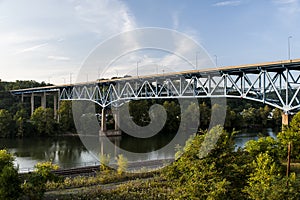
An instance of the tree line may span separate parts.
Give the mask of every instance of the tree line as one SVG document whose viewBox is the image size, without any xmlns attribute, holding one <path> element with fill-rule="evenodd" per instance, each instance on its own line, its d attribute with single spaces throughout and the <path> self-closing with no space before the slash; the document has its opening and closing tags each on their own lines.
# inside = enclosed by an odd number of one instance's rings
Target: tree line
<svg viewBox="0 0 300 200">
<path fill-rule="evenodd" d="M 28 101 L 21 104 L 19 99 L 10 94 L 8 90 L 31 87 L 46 86 L 46 83 L 38 83 L 34 81 L 18 81 L 14 82 L 0 82 L 0 137 L 16 137 L 41 136 L 50 136 L 70 132 L 75 133 L 76 131 L 73 120 L 72 103 L 65 101 L 60 101 L 60 107 L 58 111 L 59 119 L 59 123 L 54 117 L 54 111 L 50 108 L 37 108 L 31 116 L 30 113 L 30 106 Z M 167 121 L 162 131 L 167 132 L 176 132 L 180 123 L 181 117 L 187 117 L 189 122 L 200 120 L 200 129 L 206 129 L 209 125 L 212 111 L 219 109 L 219 104 L 211 105 L 210 99 L 198 99 L 198 105 L 194 103 L 187 106 L 185 111 L 182 111 L 178 100 L 173 99 L 171 100 L 147 100 L 131 101 L 127 103 L 129 108 L 130 117 L 138 126 L 145 126 L 150 123 L 149 109 L 155 104 L 162 105 L 167 114 Z M 281 110 L 265 105 L 256 102 L 238 99 L 227 99 L 226 116 L 224 127 L 227 129 L 238 129 L 250 127 L 281 127 Z M 93 121 L 96 118 L 95 113 L 101 113 L 101 107 L 93 105 L 94 107 L 88 111 L 85 111 L 86 108 L 80 108 L 80 105 L 76 105 L 85 114 L 80 116 L 80 121 L 85 122 L 80 128 L 87 130 L 91 129 L 89 121 Z M 109 129 L 114 127 L 114 122 L 112 114 L 107 114 L 107 126 Z M 198 107 L 200 112 L 199 120 L 195 116 L 187 114 L 197 110 L 196 107 Z M 53 103 L 50 98 L 49 103 L 50 107 Z"/>
</svg>

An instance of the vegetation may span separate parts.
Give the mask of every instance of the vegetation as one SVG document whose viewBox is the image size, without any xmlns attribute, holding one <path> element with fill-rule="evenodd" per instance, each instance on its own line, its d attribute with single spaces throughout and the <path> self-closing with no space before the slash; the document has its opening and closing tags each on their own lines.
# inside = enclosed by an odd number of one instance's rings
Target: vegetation
<svg viewBox="0 0 300 200">
<path fill-rule="evenodd" d="M 13 163 L 14 157 L 5 150 L 0 150 L 0 199 L 4 199 L 13 200 L 17 199 L 21 194 L 20 180 L 19 179 L 17 170 L 14 166 Z"/>
<path fill-rule="evenodd" d="M 118 154 L 117 161 L 118 167 L 117 171 L 120 176 L 122 174 L 126 171 L 128 163 L 127 157 L 126 159 L 121 153 L 119 156 Z"/>
<path fill-rule="evenodd" d="M 59 196 L 63 199 L 150 199 L 211 199 L 215 200 L 222 199 L 251 199 L 255 200 L 274 199 L 299 199 L 300 191 L 299 180 L 295 172 L 291 173 L 289 177 L 285 176 L 283 165 L 274 159 L 279 155 L 278 151 L 283 150 L 278 146 L 282 145 L 279 141 L 268 138 L 260 139 L 256 142 L 248 143 L 245 150 L 240 149 L 235 152 L 232 138 L 234 133 L 225 132 L 221 126 L 216 126 L 209 133 L 195 135 L 186 143 L 185 147 L 181 148 L 182 156 L 177 159 L 174 163 L 160 171 L 158 176 L 154 176 L 152 179 L 132 181 L 121 185 L 113 189 L 105 190 L 101 187 L 90 189 L 86 189 L 74 195 Z M 212 151 L 210 151 L 204 158 L 199 150 L 203 144 L 207 144 L 205 140 L 205 136 L 212 133 L 220 135 L 220 138 Z"/>
<path fill-rule="evenodd" d="M 284 128 L 282 132 L 278 134 L 278 139 L 263 136 L 256 141 L 251 141 L 246 144 L 245 148 L 236 150 L 233 141 L 234 131 L 225 131 L 234 128 L 265 126 L 281 126 L 281 112 L 277 109 L 272 109 L 268 106 L 262 107 L 258 104 L 252 102 L 228 99 L 228 103 L 226 121 L 224 127 L 216 126 L 209 131 L 201 131 L 188 140 L 185 146 L 180 148 L 176 157 L 176 161 L 162 170 L 155 173 L 148 173 L 130 174 L 126 173 L 127 159 L 120 154 L 117 159 L 118 169 L 113 170 L 107 166 L 110 159 L 109 155 L 104 155 L 101 159 L 100 172 L 94 177 L 58 178 L 51 171 L 58 168 L 50 162 L 37 164 L 34 172 L 28 174 L 24 177 L 20 178 L 13 164 L 14 158 L 5 150 L 0 150 L 0 199 L 17 199 L 22 195 L 32 199 L 42 199 L 46 190 L 52 190 L 95 185 L 141 178 L 152 178 L 146 180 L 132 181 L 110 190 L 105 190 L 101 188 L 86 190 L 79 194 L 63 197 L 67 199 L 213 199 L 299 199 L 300 189 L 298 174 L 299 170 L 286 173 L 284 164 L 287 157 L 287 145 L 292 144 L 291 158 L 294 162 L 300 159 L 300 113 L 296 114 L 289 126 Z M 31 116 L 25 102 L 21 106 L 16 99 L 8 94 L 8 90 L 29 86 L 41 86 L 45 83 L 38 84 L 32 81 L 26 82 L 18 81 L 14 83 L 0 83 L 0 137 L 50 136 L 75 130 L 70 102 L 62 102 L 59 109 L 60 122 L 54 119 L 53 110 L 49 108 L 36 108 Z M 209 101 L 204 100 L 188 105 L 186 110 L 181 112 L 179 104 L 176 100 L 164 101 L 143 101 L 130 101 L 129 110 L 133 121 L 140 126 L 145 126 L 150 123 L 149 108 L 153 105 L 158 103 L 166 109 L 167 121 L 163 131 L 172 132 L 177 130 L 181 118 L 180 113 L 188 119 L 184 127 L 189 127 L 189 123 L 200 120 L 200 129 L 204 130 L 208 128 L 210 120 L 210 114 L 213 109 L 219 109 L 219 104 L 211 105 Z M 96 115 L 88 113 L 82 116 L 82 121 L 91 121 Z M 200 115 L 195 117 L 187 114 L 198 109 L 200 109 Z M 113 125 L 113 120 L 109 120 L 108 127 Z M 216 144 L 210 142 L 219 137 Z"/>
</svg>

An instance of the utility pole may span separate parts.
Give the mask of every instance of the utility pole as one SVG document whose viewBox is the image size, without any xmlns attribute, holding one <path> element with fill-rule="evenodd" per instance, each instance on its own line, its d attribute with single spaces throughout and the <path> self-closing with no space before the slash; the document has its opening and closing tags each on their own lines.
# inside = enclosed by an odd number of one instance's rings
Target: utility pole
<svg viewBox="0 0 300 200">
<path fill-rule="evenodd" d="M 218 60 L 217 55 L 214 55 L 215 59 L 215 64 L 217 68 L 218 66 Z"/>
<path fill-rule="evenodd" d="M 70 73 L 70 84 L 72 84 L 72 73 Z"/>
<path fill-rule="evenodd" d="M 138 76 L 138 69 L 139 63 L 142 61 L 137 61 L 136 65 L 137 69 L 136 67 L 137 71 L 137 78 Z"/>
<path fill-rule="evenodd" d="M 288 59 L 291 60 L 291 53 L 290 44 L 290 40 L 292 37 L 293 36 L 289 36 L 288 39 Z"/>
</svg>

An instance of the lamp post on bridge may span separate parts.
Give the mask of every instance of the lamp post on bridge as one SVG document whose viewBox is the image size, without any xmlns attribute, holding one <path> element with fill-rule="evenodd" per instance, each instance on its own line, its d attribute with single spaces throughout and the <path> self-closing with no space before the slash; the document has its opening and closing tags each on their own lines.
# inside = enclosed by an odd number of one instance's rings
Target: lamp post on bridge
<svg viewBox="0 0 300 200">
<path fill-rule="evenodd" d="M 70 84 L 72 84 L 72 74 L 74 73 L 70 73 Z"/>
<path fill-rule="evenodd" d="M 291 53 L 290 44 L 290 40 L 292 37 L 293 36 L 289 36 L 288 39 L 288 59 L 291 60 Z"/>
<path fill-rule="evenodd" d="M 137 69 L 137 78 L 138 76 L 138 69 L 139 63 L 142 61 L 137 61 L 136 65 Z"/>
<path fill-rule="evenodd" d="M 196 66 L 195 67 L 197 71 L 198 68 L 198 53 L 200 52 L 196 52 Z"/>
<path fill-rule="evenodd" d="M 217 68 L 218 66 L 218 59 L 217 55 L 214 55 L 215 59 L 215 64 Z"/>
</svg>

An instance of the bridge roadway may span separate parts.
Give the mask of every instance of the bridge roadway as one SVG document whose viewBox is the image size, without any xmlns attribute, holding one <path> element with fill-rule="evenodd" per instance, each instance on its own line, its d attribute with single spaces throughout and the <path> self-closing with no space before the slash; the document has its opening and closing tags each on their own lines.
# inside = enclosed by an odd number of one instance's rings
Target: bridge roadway
<svg viewBox="0 0 300 200">
<path fill-rule="evenodd" d="M 130 81 L 138 79 L 149 79 L 162 78 L 176 76 L 180 76 L 189 77 L 193 75 L 204 74 L 223 73 L 221 72 L 235 73 L 240 74 L 238 73 L 245 72 L 258 73 L 259 69 L 267 69 L 276 72 L 283 71 L 283 67 L 291 67 L 295 69 L 300 70 L 300 59 L 295 59 L 291 60 L 283 60 L 279 61 L 267 62 L 252 64 L 237 65 L 233 66 L 218 67 L 203 69 L 196 70 L 192 70 L 177 72 L 158 74 L 140 76 L 126 77 L 122 77 L 114 79 L 102 79 L 104 80 L 99 79 L 96 81 L 84 82 L 73 84 L 63 84 L 50 86 L 30 88 L 21 89 L 15 90 L 11 90 L 11 94 L 18 95 L 23 93 L 42 92 L 46 92 L 57 91 L 57 89 L 73 86 L 96 84 L 97 83 L 103 84 L 121 81 Z"/>
<path fill-rule="evenodd" d="M 300 59 L 271 62 L 223 67 L 195 70 L 140 76 L 127 77 L 111 79 L 98 79 L 97 81 L 72 84 L 57 85 L 44 87 L 30 88 L 10 91 L 12 94 L 21 96 L 23 102 L 23 98 L 27 96 L 31 97 L 31 104 L 34 105 L 34 96 L 40 96 L 42 104 L 45 108 L 46 95 L 54 95 L 56 110 L 59 106 L 56 100 L 89 100 L 95 102 L 104 108 L 108 106 L 118 106 L 127 101 L 143 99 L 159 99 L 182 98 L 216 98 L 223 97 L 247 99 L 264 103 L 283 110 L 286 115 L 283 120 L 288 120 L 288 114 L 300 110 Z M 35 107 L 32 106 L 32 113 Z"/>
</svg>

